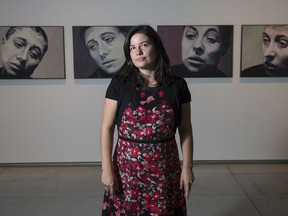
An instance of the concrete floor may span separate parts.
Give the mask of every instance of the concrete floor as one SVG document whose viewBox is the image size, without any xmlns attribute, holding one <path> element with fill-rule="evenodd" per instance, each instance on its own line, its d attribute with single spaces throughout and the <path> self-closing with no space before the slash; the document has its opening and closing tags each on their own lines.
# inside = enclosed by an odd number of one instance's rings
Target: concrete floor
<svg viewBox="0 0 288 216">
<path fill-rule="evenodd" d="M 0 216 L 100 216 L 103 194 L 103 187 L 101 183 L 101 170 L 100 166 L 94 165 L 88 166 L 40 166 L 0 167 Z M 193 186 L 191 196 L 188 202 L 188 215 L 195 216 L 288 216 L 288 164 L 280 163 L 282 164 L 196 164 L 194 169 L 196 180 Z"/>
</svg>

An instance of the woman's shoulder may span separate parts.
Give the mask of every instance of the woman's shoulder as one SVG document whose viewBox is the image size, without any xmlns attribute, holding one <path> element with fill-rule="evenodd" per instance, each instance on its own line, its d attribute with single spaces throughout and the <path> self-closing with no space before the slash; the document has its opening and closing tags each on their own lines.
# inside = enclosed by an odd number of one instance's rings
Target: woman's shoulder
<svg viewBox="0 0 288 216">
<path fill-rule="evenodd" d="M 187 82 L 186 81 L 183 77 L 176 75 L 173 76 L 173 81 L 172 82 L 173 84 L 178 86 L 178 85 L 182 86 L 180 85 L 187 85 Z"/>
</svg>

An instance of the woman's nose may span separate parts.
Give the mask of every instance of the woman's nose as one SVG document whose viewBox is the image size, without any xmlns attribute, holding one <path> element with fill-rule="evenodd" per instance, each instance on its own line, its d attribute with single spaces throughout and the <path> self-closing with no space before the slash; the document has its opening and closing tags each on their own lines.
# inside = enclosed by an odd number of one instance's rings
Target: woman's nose
<svg viewBox="0 0 288 216">
<path fill-rule="evenodd" d="M 136 46 L 135 51 L 137 55 L 141 55 L 143 53 L 141 49 L 141 47 L 137 47 Z"/>
<path fill-rule="evenodd" d="M 23 49 L 19 51 L 16 57 L 18 61 L 20 61 L 22 63 L 27 61 L 29 51 L 28 51 L 24 49 Z"/>
<path fill-rule="evenodd" d="M 101 56 L 105 56 L 109 55 L 110 51 L 110 50 L 105 44 L 101 43 L 99 45 L 99 55 Z"/>
<path fill-rule="evenodd" d="M 275 45 L 274 43 L 270 43 L 268 46 L 264 46 L 264 51 L 263 49 L 264 57 L 269 58 L 274 57 L 276 54 L 275 49 Z"/>
</svg>

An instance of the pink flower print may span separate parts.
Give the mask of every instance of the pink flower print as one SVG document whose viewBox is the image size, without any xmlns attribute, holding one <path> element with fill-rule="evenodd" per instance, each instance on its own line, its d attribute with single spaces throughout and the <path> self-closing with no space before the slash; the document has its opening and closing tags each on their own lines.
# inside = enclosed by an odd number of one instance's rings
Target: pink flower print
<svg viewBox="0 0 288 216">
<path fill-rule="evenodd" d="M 103 205 L 103 209 L 106 210 L 107 206 L 109 206 L 107 202 L 104 202 Z"/>
<path fill-rule="evenodd" d="M 151 101 L 155 100 L 153 96 L 149 96 L 146 101 L 146 103 L 150 103 Z"/>
<path fill-rule="evenodd" d="M 164 97 L 165 94 L 163 90 L 161 90 L 160 92 L 159 90 L 159 94 L 158 92 L 159 97 Z"/>
<path fill-rule="evenodd" d="M 143 105 L 147 103 L 149 103 L 154 100 L 155 100 L 153 96 L 149 96 L 146 100 L 147 101 L 140 101 L 140 104 Z"/>
</svg>

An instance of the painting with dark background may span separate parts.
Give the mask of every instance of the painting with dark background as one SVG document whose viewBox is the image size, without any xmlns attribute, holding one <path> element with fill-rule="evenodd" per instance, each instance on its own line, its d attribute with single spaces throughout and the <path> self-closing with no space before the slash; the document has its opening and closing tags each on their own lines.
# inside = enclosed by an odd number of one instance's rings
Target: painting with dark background
<svg viewBox="0 0 288 216">
<path fill-rule="evenodd" d="M 74 63 L 74 78 L 78 79 L 83 78 L 110 78 L 114 76 L 123 66 L 125 61 L 125 57 L 123 47 L 126 36 L 132 26 L 73 26 L 73 41 Z"/>
<path fill-rule="evenodd" d="M 232 77 L 232 70 L 233 36 L 233 25 L 219 25 L 215 26 L 205 25 L 158 25 L 157 30 L 162 40 L 170 59 L 173 71 L 183 77 Z"/>
</svg>

